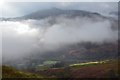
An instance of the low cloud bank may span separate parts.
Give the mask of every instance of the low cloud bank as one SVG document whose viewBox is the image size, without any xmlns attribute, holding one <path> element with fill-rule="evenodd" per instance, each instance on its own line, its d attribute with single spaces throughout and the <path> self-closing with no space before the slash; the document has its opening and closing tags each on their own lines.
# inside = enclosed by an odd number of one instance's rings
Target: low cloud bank
<svg viewBox="0 0 120 80">
<path fill-rule="evenodd" d="M 35 54 L 36 52 L 41 54 L 42 52 L 52 50 L 56 50 L 62 47 L 63 46 L 79 43 L 85 42 L 89 42 L 99 44 L 106 43 L 113 43 L 117 41 L 118 39 L 118 31 L 117 29 L 113 29 L 113 24 L 110 20 L 104 19 L 103 20 L 99 19 L 95 20 L 95 19 L 79 17 L 75 18 L 70 18 L 62 16 L 55 18 L 49 18 L 38 20 L 32 20 L 14 21 L 2 21 L 0 22 L 0 26 L 2 26 L 2 36 L 3 40 L 2 44 L 3 54 L 3 60 L 7 60 L 20 58 L 27 55 L 31 54 Z M 114 25 L 114 27 L 117 27 L 117 25 Z"/>
</svg>

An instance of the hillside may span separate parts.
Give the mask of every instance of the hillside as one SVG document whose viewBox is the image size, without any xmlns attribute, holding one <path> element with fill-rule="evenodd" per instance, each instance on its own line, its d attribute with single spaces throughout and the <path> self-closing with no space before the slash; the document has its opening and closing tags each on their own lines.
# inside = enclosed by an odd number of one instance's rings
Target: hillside
<svg viewBox="0 0 120 80">
<path fill-rule="evenodd" d="M 109 61 L 104 61 L 101 63 L 102 62 L 97 62 L 96 65 L 93 61 L 93 63 L 81 65 L 82 64 L 67 67 L 63 68 L 55 68 L 42 71 L 42 70 L 35 72 L 37 73 L 46 75 L 50 77 L 51 76 L 56 76 L 58 78 L 72 78 L 70 79 L 75 80 L 77 78 L 118 78 L 119 73 L 118 72 L 118 62 L 115 60 L 107 60 Z"/>
<path fill-rule="evenodd" d="M 31 66 L 31 68 L 33 68 L 47 61 L 57 61 L 64 62 L 66 64 L 76 63 L 79 62 L 83 62 L 96 61 L 96 60 L 98 61 L 108 59 L 113 59 L 117 57 L 118 55 L 117 44 L 105 44 L 99 45 L 88 43 L 84 43 L 86 44 L 78 44 L 65 47 L 62 48 L 62 49 L 54 51 L 48 52 L 43 53 L 45 54 L 36 54 L 28 56 L 28 57 L 21 60 L 15 62 L 14 60 L 14 63 L 10 62 L 6 64 L 12 64 L 10 65 L 18 67 L 22 69 L 27 68 L 27 69 L 30 68 L 29 66 Z"/>
<path fill-rule="evenodd" d="M 105 18 L 103 16 L 97 13 L 94 13 L 82 10 L 64 10 L 56 8 L 50 8 L 52 9 L 40 10 L 39 10 L 30 14 L 26 15 L 20 18 L 29 19 L 41 19 L 45 18 L 50 17 L 54 18 L 59 16 L 62 15 L 69 17 L 80 17 L 78 16 L 87 17 L 94 17 L 95 19 L 96 16 L 99 17 Z"/>
<path fill-rule="evenodd" d="M 2 68 L 0 64 L 0 80 L 2 77 Z"/>
<path fill-rule="evenodd" d="M 2 78 L 45 78 L 42 76 L 37 74 L 31 73 L 20 71 L 8 66 L 2 66 L 2 71 L 3 69 L 2 74 Z"/>
<path fill-rule="evenodd" d="M 60 78 L 66 78 L 66 80 L 70 79 L 71 80 L 75 80 L 77 78 L 118 78 L 118 77 L 120 73 L 118 71 L 118 67 L 120 64 L 118 64 L 118 60 L 107 60 L 103 61 L 93 62 L 80 63 L 72 64 L 66 67 L 58 68 L 51 68 L 43 70 L 31 71 L 25 72 L 17 70 L 11 67 L 5 66 L 3 66 L 3 71 L 2 75 L 3 73 L 3 78 L 42 78 L 42 80 L 46 79 L 45 80 L 47 79 L 45 78 L 50 78 L 52 80 L 56 80 Z"/>
<path fill-rule="evenodd" d="M 26 15 L 20 17 L 10 18 L 4 18 L 0 19 L 1 20 L 5 21 L 3 20 L 7 21 L 8 20 L 12 21 L 10 20 L 15 21 L 27 20 L 31 19 L 38 20 L 42 19 L 51 18 L 54 23 L 55 19 L 56 18 L 62 16 L 70 18 L 81 17 L 92 18 L 90 19 L 97 20 L 101 20 L 108 19 L 112 20 L 114 18 L 111 19 L 110 17 L 106 17 L 98 13 L 91 12 L 83 10 L 74 10 L 70 9 L 72 10 L 67 10 L 56 8 L 50 8 L 52 9 L 39 10 L 35 12 L 30 13 Z"/>
</svg>

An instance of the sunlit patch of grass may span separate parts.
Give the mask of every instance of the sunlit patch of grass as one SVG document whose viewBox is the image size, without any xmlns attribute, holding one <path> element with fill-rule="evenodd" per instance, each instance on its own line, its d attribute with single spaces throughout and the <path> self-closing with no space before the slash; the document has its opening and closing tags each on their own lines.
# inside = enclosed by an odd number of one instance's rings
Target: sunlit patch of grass
<svg viewBox="0 0 120 80">
<path fill-rule="evenodd" d="M 90 62 L 80 63 L 68 65 L 71 67 L 77 67 L 88 66 L 92 65 L 103 64 L 109 61 L 110 60 L 107 60 L 103 61 L 98 61 Z"/>
<path fill-rule="evenodd" d="M 44 65 L 55 64 L 60 61 L 44 61 L 43 63 Z"/>
</svg>

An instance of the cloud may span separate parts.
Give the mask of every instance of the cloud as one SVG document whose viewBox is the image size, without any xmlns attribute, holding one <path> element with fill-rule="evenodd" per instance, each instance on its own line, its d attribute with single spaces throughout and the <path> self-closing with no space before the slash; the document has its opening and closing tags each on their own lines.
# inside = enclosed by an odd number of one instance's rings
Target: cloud
<svg viewBox="0 0 120 80">
<path fill-rule="evenodd" d="M 115 30 L 112 29 L 112 24 L 110 20 L 99 19 L 95 18 L 95 19 L 85 17 L 69 18 L 64 16 L 60 16 L 56 18 L 55 17 L 55 21 L 53 18 L 48 18 L 40 20 L 32 20 L 14 21 L 4 21 L 0 22 L 0 26 L 3 26 L 2 28 L 3 34 L 3 47 L 3 59 L 4 61 L 8 60 L 21 58 L 26 56 L 32 54 L 40 53 L 41 54 L 45 51 L 56 50 L 64 46 L 79 43 L 86 42 L 90 42 L 98 44 L 106 43 L 113 43 L 117 41 L 118 40 L 118 36 L 117 33 L 118 33 L 117 29 Z M 114 26 L 118 27 L 115 25 L 114 25 Z M 52 23 L 50 22 L 53 21 Z"/>
<path fill-rule="evenodd" d="M 0 26 L 0 66 L 2 63 L 2 28 Z"/>
<path fill-rule="evenodd" d="M 7 22 L 2 22 L 1 21 L 0 26 L 5 26 L 3 27 L 2 28 L 2 33 L 3 33 L 2 35 L 3 39 L 2 37 L 3 43 L 2 41 L 3 45 L 2 47 L 3 49 L 3 60 L 8 58 L 8 59 L 12 59 L 13 58 L 13 59 L 17 59 L 19 57 L 23 57 L 23 55 L 25 56 L 32 51 L 33 51 L 35 42 L 36 42 L 37 34 L 37 30 L 35 29 L 28 28 L 28 26 L 20 22 L 16 22 L 6 21 Z M 21 30 L 23 30 L 23 26 L 25 30 L 26 29 L 27 29 L 26 32 Z M 17 30 L 20 29 L 21 31 L 21 32 Z M 14 56 L 14 58 L 12 57 Z"/>
</svg>

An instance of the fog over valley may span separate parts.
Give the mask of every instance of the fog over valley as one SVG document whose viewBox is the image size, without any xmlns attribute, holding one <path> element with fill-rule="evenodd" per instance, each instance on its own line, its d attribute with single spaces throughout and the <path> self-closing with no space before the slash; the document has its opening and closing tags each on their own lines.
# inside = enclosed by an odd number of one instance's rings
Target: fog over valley
<svg viewBox="0 0 120 80">
<path fill-rule="evenodd" d="M 10 60 L 12 60 L 24 57 L 31 54 L 42 54 L 45 52 L 51 51 L 55 51 L 65 46 L 71 45 L 79 43 L 92 42 L 90 43 L 96 44 L 113 43 L 117 43 L 118 37 L 118 32 L 117 28 L 118 26 L 116 25 L 114 20 L 106 19 L 102 18 L 98 16 L 90 17 L 82 17 L 84 16 L 74 17 L 72 18 L 65 15 L 61 15 L 53 18 L 52 17 L 48 17 L 43 19 L 35 20 L 37 19 L 30 19 L 18 21 L 2 21 L 0 22 L 0 26 L 5 26 L 3 27 L 2 28 L 2 37 L 3 43 L 2 41 L 3 47 L 2 45 L 3 53 L 3 61 Z"/>
</svg>

